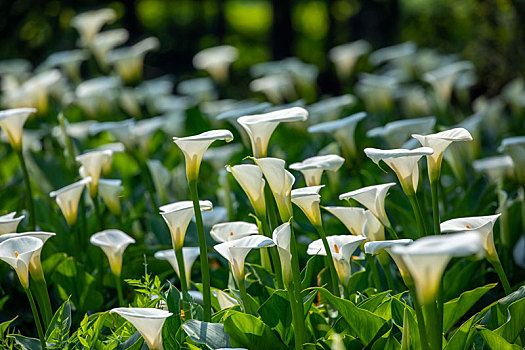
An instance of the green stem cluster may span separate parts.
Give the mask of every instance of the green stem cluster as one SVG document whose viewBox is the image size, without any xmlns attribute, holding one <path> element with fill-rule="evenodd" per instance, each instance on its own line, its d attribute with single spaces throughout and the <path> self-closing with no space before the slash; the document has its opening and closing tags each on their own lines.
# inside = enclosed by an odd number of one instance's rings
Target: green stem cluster
<svg viewBox="0 0 525 350">
<path fill-rule="evenodd" d="M 301 294 L 302 286 L 300 276 L 299 257 L 297 247 L 297 243 L 295 238 L 295 234 L 293 229 L 292 222 L 290 222 L 291 237 L 290 238 L 290 248 L 292 256 L 291 266 L 292 268 L 293 283 L 294 287 L 293 293 L 295 296 L 295 305 L 297 317 L 297 321 L 295 327 L 295 336 L 299 339 L 301 346 L 306 340 L 306 328 L 304 316 L 304 309 L 303 300 Z"/>
<path fill-rule="evenodd" d="M 32 279 L 31 283 L 31 287 L 35 293 L 37 301 L 40 311 L 42 315 L 43 321 L 45 328 L 50 324 L 53 314 L 49 295 L 46 282 L 43 273 L 41 269 L 38 271 L 30 271 Z"/>
<path fill-rule="evenodd" d="M 414 191 L 413 193 L 407 193 L 407 195 L 411 204 L 414 214 L 418 231 L 418 238 L 422 236 L 426 236 L 427 232 L 424 224 L 424 220 L 419 204 L 417 197 Z"/>
<path fill-rule="evenodd" d="M 29 212 L 29 225 L 28 230 L 36 230 L 36 222 L 35 211 L 32 192 L 30 181 L 29 173 L 28 172 L 26 163 L 22 149 L 17 149 L 16 153 L 19 159 L 26 189 L 26 194 L 27 208 Z"/>
<path fill-rule="evenodd" d="M 333 293 L 336 297 L 340 295 L 339 286 L 339 281 L 335 267 L 330 247 L 328 243 L 326 233 L 322 224 L 318 225 L 314 225 L 321 238 L 324 247 L 326 252 L 327 259 L 327 263 L 329 268 L 332 281 Z"/>
<path fill-rule="evenodd" d="M 28 287 L 25 291 L 29 300 L 34 319 L 37 330 L 37 334 L 38 334 L 40 340 L 41 348 L 44 350 L 46 349 L 46 343 L 40 319 L 35 303 L 34 299 L 31 292 L 29 288 Z"/>
<path fill-rule="evenodd" d="M 123 295 L 121 282 L 120 275 L 118 275 L 114 274 L 116 289 L 117 289 L 119 305 L 121 307 L 125 307 Z"/>
<path fill-rule="evenodd" d="M 188 306 L 186 301 L 188 296 L 188 291 L 189 287 L 187 284 L 187 278 L 185 270 L 185 265 L 183 257 L 183 251 L 182 247 L 178 248 L 174 248 L 175 256 L 177 261 L 177 265 L 179 270 L 179 276 L 182 295 L 182 305 L 187 319 L 191 318 L 191 312 Z"/>
</svg>

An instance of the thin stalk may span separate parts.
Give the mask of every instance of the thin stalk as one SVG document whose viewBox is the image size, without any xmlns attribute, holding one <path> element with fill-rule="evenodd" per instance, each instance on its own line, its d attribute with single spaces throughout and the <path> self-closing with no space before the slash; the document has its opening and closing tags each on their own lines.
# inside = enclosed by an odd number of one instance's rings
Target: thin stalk
<svg viewBox="0 0 525 350">
<path fill-rule="evenodd" d="M 120 275 L 118 275 L 114 274 L 115 283 L 118 295 L 119 306 L 123 307 L 125 306 L 124 301 L 121 283 Z"/>
<path fill-rule="evenodd" d="M 293 283 L 290 283 L 290 284 L 287 288 L 292 314 L 292 320 L 294 328 L 296 334 L 294 338 L 295 348 L 296 350 L 300 350 L 304 347 L 302 347 L 302 342 L 300 338 L 296 333 L 300 326 L 299 323 L 300 322 L 297 313 L 297 304 L 295 301 Z"/>
<path fill-rule="evenodd" d="M 49 325 L 51 321 L 53 316 L 51 304 L 46 282 L 43 273 L 40 268 L 40 272 L 36 271 L 30 271 L 32 279 L 30 288 L 32 288 L 36 296 L 37 301 L 43 321 L 45 329 Z"/>
<path fill-rule="evenodd" d="M 388 262 L 384 263 L 380 260 L 382 259 L 378 259 L 383 270 L 387 281 L 388 289 L 389 289 L 394 292 L 395 290 L 395 283 L 391 273 L 390 266 Z"/>
<path fill-rule="evenodd" d="M 415 238 L 418 238 L 422 236 L 426 236 L 426 231 L 423 225 L 422 219 L 421 217 L 416 195 L 413 193 L 414 194 L 407 195 L 411 204 L 414 214 L 418 231 L 418 236 Z"/>
<path fill-rule="evenodd" d="M 434 180 L 430 179 L 431 193 L 432 201 L 433 221 L 434 235 L 441 235 L 440 226 L 439 198 L 439 177 Z M 439 320 L 439 324 L 443 330 L 443 328 L 443 294 L 443 284 L 441 280 L 440 282 L 437 298 L 437 308 Z"/>
<path fill-rule="evenodd" d="M 372 255 L 368 254 L 364 255 L 366 256 L 367 266 L 370 266 L 370 270 L 373 281 L 375 286 L 378 291 L 382 291 L 383 290 L 380 278 L 378 272 L 376 263 Z"/>
<path fill-rule="evenodd" d="M 99 269 L 98 288 L 102 290 L 103 284 L 103 276 L 104 258 L 105 260 L 104 254 L 102 250 L 100 250 L 98 260 L 98 271 Z M 94 205 L 94 209 L 98 224 L 99 224 L 99 229 L 103 231 L 103 221 L 100 210 L 100 206 L 98 200 L 98 196 L 96 195 L 91 198 L 93 199 L 92 200 Z"/>
<path fill-rule="evenodd" d="M 85 248 L 87 253 L 87 228 L 86 211 L 86 207 L 84 199 L 84 192 L 81 196 L 80 201 L 80 215 L 81 215 L 80 219 L 80 223 L 81 227 L 79 231 L 80 233 L 81 241 L 82 241 L 84 245 L 84 250 Z"/>
<path fill-rule="evenodd" d="M 44 350 L 46 349 L 46 343 L 42 327 L 38 313 L 34 300 L 34 299 L 29 288 L 28 287 L 25 291 L 29 300 L 34 319 L 37 330 L 38 335 L 40 340 L 41 348 Z"/>
<path fill-rule="evenodd" d="M 332 281 L 333 292 L 336 297 L 340 295 L 339 287 L 338 286 L 339 282 L 336 271 L 330 247 L 328 243 L 326 234 L 322 224 L 314 226 L 321 237 L 326 253 L 327 259 Z"/>
<path fill-rule="evenodd" d="M 270 248 L 265 247 L 258 250 L 260 251 L 260 255 L 261 265 L 264 269 L 270 273 L 273 273 L 273 271 L 269 253 L 268 250 Z"/>
<path fill-rule="evenodd" d="M 211 322 L 211 302 L 210 279 L 210 272 L 208 262 L 207 247 L 205 239 L 205 235 L 202 214 L 200 208 L 197 183 L 197 180 L 190 180 L 189 185 L 190 193 L 193 203 L 197 228 L 200 251 L 200 259 L 202 276 L 203 290 L 203 309 L 204 313 L 203 318 L 203 322 Z"/>
<path fill-rule="evenodd" d="M 250 303 L 246 289 L 244 277 L 244 275 L 241 280 L 238 282 L 238 286 L 241 297 L 242 300 L 244 305 L 244 309 L 245 313 L 250 314 L 252 314 L 251 310 Z"/>
<path fill-rule="evenodd" d="M 292 223 L 290 223 L 291 234 L 290 245 L 291 254 L 292 254 L 291 264 L 293 280 L 296 308 L 298 319 L 296 332 L 295 336 L 299 338 L 301 345 L 305 342 L 307 337 L 306 330 L 303 301 L 301 296 L 301 292 L 302 288 L 300 276 L 299 257 L 298 255 L 297 244 L 293 227 Z"/>
<path fill-rule="evenodd" d="M 188 294 L 187 276 L 186 276 L 184 259 L 183 258 L 183 252 L 182 247 L 179 249 L 174 249 L 175 254 L 179 271 L 179 276 L 181 288 L 182 296 L 183 296 L 182 301 L 183 309 L 188 320 L 191 318 L 191 311 L 188 306 L 186 302 L 186 298 Z"/>
<path fill-rule="evenodd" d="M 423 304 L 422 307 L 426 322 L 427 338 L 429 342 L 430 349 L 435 350 L 442 350 L 442 327 L 439 326 L 439 317 L 436 303 L 432 300 L 431 302 Z"/>
<path fill-rule="evenodd" d="M 283 289 L 284 285 L 282 275 L 282 269 L 277 249 L 277 247 L 270 247 L 270 251 L 272 263 L 275 270 L 275 274 L 276 284 L 278 289 Z M 258 218 L 261 223 L 263 231 L 263 234 L 267 237 L 271 238 L 272 236 L 266 218 Z"/>
<path fill-rule="evenodd" d="M 429 349 L 429 346 L 426 333 L 425 321 L 422 308 L 417 298 L 417 294 L 413 285 L 406 284 L 412 297 L 412 300 L 416 314 L 417 325 L 418 327 L 422 349 L 425 350 Z"/>
<path fill-rule="evenodd" d="M 498 257 L 493 258 L 489 259 L 489 262 L 492 264 L 496 271 L 504 289 L 506 295 L 508 295 L 512 293 L 512 289 Z"/>
<path fill-rule="evenodd" d="M 35 230 L 36 226 L 36 221 L 34 205 L 29 175 L 26 164 L 22 149 L 16 150 L 16 152 L 19 159 L 23 175 L 27 198 L 26 197 L 28 212 L 29 210 L 29 230 Z"/>
</svg>

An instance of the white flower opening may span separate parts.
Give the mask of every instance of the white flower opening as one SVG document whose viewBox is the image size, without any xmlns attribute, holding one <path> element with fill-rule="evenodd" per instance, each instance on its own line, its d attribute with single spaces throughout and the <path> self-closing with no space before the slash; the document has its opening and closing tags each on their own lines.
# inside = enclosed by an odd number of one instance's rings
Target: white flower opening
<svg viewBox="0 0 525 350">
<path fill-rule="evenodd" d="M 29 266 L 32 255 L 37 251 L 42 248 L 43 244 L 42 240 L 34 237 L 15 237 L 6 240 L 0 243 L 0 259 L 7 263 L 14 268 L 24 289 L 29 289 Z"/>
<path fill-rule="evenodd" d="M 261 168 L 259 166 L 250 164 L 240 164 L 242 165 L 228 166 L 226 167 L 227 171 L 231 173 L 246 194 L 255 212 L 258 217 L 264 217 L 266 214 L 266 205 L 264 193 L 265 182 Z"/>
<path fill-rule="evenodd" d="M 35 108 L 14 108 L 16 109 L 11 109 L 0 111 L 0 126 L 2 130 L 6 133 L 10 144 L 15 150 L 20 151 L 22 148 L 23 126 L 31 114 L 38 112 Z"/>
<path fill-rule="evenodd" d="M 314 227 L 318 227 L 322 225 L 320 209 L 319 205 L 321 197 L 318 192 L 325 186 L 321 185 L 319 186 L 313 186 L 296 189 L 291 191 L 291 199 L 292 203 L 299 207 Z"/>
<path fill-rule="evenodd" d="M 364 214 L 365 220 L 362 231 L 364 236 L 366 236 L 368 240 L 373 241 L 380 241 L 385 240 L 385 234 L 384 227 L 374 214 L 370 210 L 366 210 Z"/>
<path fill-rule="evenodd" d="M 341 157 L 337 155 L 324 155 L 320 156 L 315 156 L 304 160 L 298 163 L 294 163 L 290 165 L 290 169 L 296 170 L 301 172 L 305 178 L 306 184 L 308 186 L 316 186 L 321 184 L 322 175 L 325 170 L 334 172 L 338 170 L 343 164 L 345 160 Z"/>
<path fill-rule="evenodd" d="M 232 307 L 236 305 L 239 305 L 239 302 L 234 298 L 228 294 L 221 290 L 213 290 L 212 293 L 217 299 L 221 310 Z"/>
<path fill-rule="evenodd" d="M 79 172 L 83 178 L 91 177 L 91 182 L 85 183 L 88 187 L 91 197 L 93 198 L 97 195 L 98 191 L 98 185 L 102 169 L 104 164 L 108 158 L 112 156 L 112 150 L 93 150 L 78 156 L 75 158 L 81 165 Z"/>
<path fill-rule="evenodd" d="M 290 223 L 288 222 L 277 227 L 273 232 L 272 238 L 277 248 L 279 254 L 282 271 L 283 281 L 287 287 L 291 284 L 293 280 L 292 269 L 292 255 L 290 245 L 291 236 L 291 232 Z"/>
<path fill-rule="evenodd" d="M 407 286 L 411 287 L 413 285 L 413 281 L 409 271 L 404 262 L 402 258 L 398 255 L 392 252 L 391 248 L 395 246 L 400 245 L 404 246 L 412 243 L 414 241 L 411 239 L 400 239 L 396 240 L 392 240 L 374 241 L 365 243 L 364 246 L 365 253 L 374 255 L 379 254 L 384 250 L 388 253 L 397 266 L 403 280 Z"/>
<path fill-rule="evenodd" d="M 78 211 L 78 207 L 84 188 L 88 184 L 92 182 L 92 178 L 88 176 L 88 177 L 50 193 L 50 197 L 55 199 L 57 203 L 69 226 L 72 227 L 77 221 Z"/>
<path fill-rule="evenodd" d="M 206 70 L 216 81 L 221 82 L 225 81 L 228 77 L 229 66 L 238 58 L 238 50 L 234 47 L 227 45 L 222 45 L 205 49 L 197 53 L 193 58 L 193 64 L 195 68 Z"/>
<path fill-rule="evenodd" d="M 184 268 L 186 279 L 186 285 L 190 287 L 191 281 L 191 270 L 194 263 L 199 256 L 200 255 L 200 251 L 199 247 L 183 247 L 182 252 L 184 264 Z M 155 258 L 161 260 L 167 260 L 173 268 L 180 280 L 180 272 L 174 249 L 167 250 L 157 251 L 154 255 Z"/>
<path fill-rule="evenodd" d="M 120 179 L 99 179 L 99 193 L 110 212 L 114 215 L 121 215 L 120 197 L 122 192 L 124 188 Z"/>
<path fill-rule="evenodd" d="M 94 234 L 90 239 L 91 244 L 98 246 L 102 249 L 107 256 L 109 261 L 111 270 L 114 275 L 119 276 L 121 275 L 123 253 L 129 244 L 135 243 L 134 239 L 122 231 L 114 229 L 108 229 Z"/>
<path fill-rule="evenodd" d="M 16 212 L 12 212 L 7 214 L 0 216 L 0 235 L 2 235 L 8 233 L 13 233 L 17 231 L 18 224 L 26 217 L 23 215 L 15 218 L 16 214 Z"/>
<path fill-rule="evenodd" d="M 229 241 L 233 241 L 247 236 L 259 234 L 258 228 L 256 224 L 240 221 L 230 222 L 220 223 L 213 226 L 210 231 L 210 235 L 216 242 L 221 243 Z"/>
<path fill-rule="evenodd" d="M 361 208 L 353 207 L 345 207 L 341 206 L 335 207 L 324 207 L 323 208 L 340 220 L 351 234 L 355 236 L 361 235 L 363 231 L 363 226 L 366 220 L 365 214 L 365 210 Z"/>
</svg>

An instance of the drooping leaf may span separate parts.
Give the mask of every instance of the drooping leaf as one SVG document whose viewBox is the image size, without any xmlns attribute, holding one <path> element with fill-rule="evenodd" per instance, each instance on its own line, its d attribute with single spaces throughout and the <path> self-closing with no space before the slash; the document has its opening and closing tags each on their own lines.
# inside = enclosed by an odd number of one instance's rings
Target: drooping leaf
<svg viewBox="0 0 525 350">
<path fill-rule="evenodd" d="M 462 325 L 455 330 L 453 334 L 449 337 L 447 345 L 445 346 L 445 350 L 461 350 L 470 348 L 472 337 L 475 333 L 473 326 L 478 323 L 480 319 L 477 313 L 462 324 Z"/>
<path fill-rule="evenodd" d="M 286 349 L 285 345 L 281 342 L 276 334 L 269 326 L 259 319 L 253 316 L 236 311 L 230 310 L 225 316 L 223 320 L 224 326 L 224 330 L 230 337 L 230 342 L 233 347 L 243 347 L 251 350 Z"/>
<path fill-rule="evenodd" d="M 502 337 L 495 332 L 492 331 L 483 327 L 478 327 L 477 329 L 480 333 L 489 349 L 494 350 L 522 350 L 522 347 L 518 345 L 512 344 L 507 341 Z"/>
<path fill-rule="evenodd" d="M 217 323 L 213 323 L 203 322 L 196 320 L 189 320 L 182 325 L 183 329 L 194 342 L 208 346 L 211 349 L 226 348 L 231 347 L 228 334 L 225 333 L 225 328 L 223 324 Z"/>
<path fill-rule="evenodd" d="M 376 340 L 372 346 L 371 350 L 399 350 L 401 349 L 401 345 L 392 333 L 392 328 L 390 328 L 390 330 L 384 334 L 378 339 Z"/>
<path fill-rule="evenodd" d="M 497 334 L 502 337 L 507 341 L 511 343 L 515 342 L 519 335 L 525 328 L 525 297 L 514 302 L 508 307 L 509 317 L 506 322 L 494 331 Z"/>
<path fill-rule="evenodd" d="M 23 349 L 21 350 L 41 350 L 42 348 L 39 339 L 31 338 L 20 335 L 16 335 L 14 334 L 7 337 L 12 338 L 13 338 L 18 345 Z"/>
<path fill-rule="evenodd" d="M 292 317 L 290 303 L 287 292 L 283 290 L 277 290 L 263 303 L 257 312 L 261 318 L 261 320 L 273 329 L 277 331 L 286 345 L 289 345 L 292 339 L 293 334 L 293 330 L 291 326 L 292 322 Z"/>
</svg>

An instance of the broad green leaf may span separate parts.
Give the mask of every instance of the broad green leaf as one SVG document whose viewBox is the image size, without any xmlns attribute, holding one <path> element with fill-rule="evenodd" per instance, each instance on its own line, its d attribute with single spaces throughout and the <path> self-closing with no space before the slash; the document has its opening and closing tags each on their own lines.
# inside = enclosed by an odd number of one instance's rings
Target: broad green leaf
<svg viewBox="0 0 525 350">
<path fill-rule="evenodd" d="M 303 290 L 312 286 L 316 284 L 316 280 L 312 285 L 312 278 L 318 274 L 322 268 L 323 261 L 320 256 L 314 255 L 307 262 L 306 266 L 301 272 L 301 285 Z"/>
<path fill-rule="evenodd" d="M 170 284 L 170 287 L 167 294 L 166 299 L 167 303 L 168 311 L 172 312 L 173 315 L 167 318 L 163 326 L 162 333 L 163 346 L 168 349 L 176 350 L 180 348 L 180 344 L 177 339 L 177 335 L 179 331 L 182 321 L 181 322 L 180 302 L 181 298 L 180 293 L 177 288 Z"/>
<path fill-rule="evenodd" d="M 469 261 L 464 259 L 460 259 L 449 268 L 444 275 L 443 280 L 443 287 L 444 295 L 443 297 L 445 301 L 455 298 L 469 286 L 473 285 L 472 280 L 473 278 L 480 269 L 479 268 L 481 262 L 477 261 Z"/>
<path fill-rule="evenodd" d="M 378 339 L 376 340 L 372 346 L 371 350 L 400 350 L 401 346 L 401 345 L 392 333 L 392 327 L 389 331 L 384 334 Z"/>
<path fill-rule="evenodd" d="M 349 280 L 348 287 L 348 292 L 351 293 L 355 292 L 357 290 L 360 283 L 361 282 L 366 280 L 367 279 L 363 278 L 367 273 L 366 269 L 362 269 L 353 273 L 351 276 Z"/>
<path fill-rule="evenodd" d="M 493 283 L 462 293 L 459 297 L 452 300 L 444 304 L 443 317 L 443 327 L 444 333 L 447 333 L 476 302 L 491 289 L 495 287 L 498 283 Z"/>
<path fill-rule="evenodd" d="M 228 334 L 225 333 L 224 329 L 224 325 L 219 323 L 213 323 L 203 322 L 196 320 L 189 320 L 182 325 L 183 329 L 194 342 L 208 346 L 211 349 L 224 348 L 231 347 Z"/>
<path fill-rule="evenodd" d="M 508 320 L 509 316 L 509 311 L 508 309 L 512 303 L 521 299 L 525 298 L 525 285 L 516 290 L 516 291 L 492 304 L 488 307 L 483 310 L 487 311 L 483 318 L 482 324 L 486 326 L 489 329 L 493 330 L 499 327 L 504 324 Z"/>
<path fill-rule="evenodd" d="M 230 336 L 230 340 L 232 347 L 243 347 L 252 350 L 266 350 L 270 349 L 275 350 L 286 348 L 271 328 L 262 321 L 254 316 L 231 310 L 224 316 L 224 331 Z"/>
<path fill-rule="evenodd" d="M 287 292 L 282 290 L 277 290 L 263 303 L 257 312 L 261 318 L 261 320 L 273 329 L 277 331 L 286 345 L 289 345 L 292 340 L 293 335 L 291 310 Z"/>
<path fill-rule="evenodd" d="M 509 317 L 507 321 L 493 332 L 497 334 L 502 337 L 507 341 L 511 343 L 515 342 L 519 335 L 525 328 L 525 298 L 517 300 L 508 307 Z"/>
<path fill-rule="evenodd" d="M 363 301 L 356 305 L 360 308 L 365 309 L 371 312 L 374 312 L 377 308 L 385 299 L 390 292 L 389 291 L 385 291 L 372 296 L 369 298 Z"/>
<path fill-rule="evenodd" d="M 14 334 L 7 337 L 12 338 L 13 338 L 17 344 L 21 347 L 22 350 L 41 350 L 42 348 L 39 339 L 31 338 L 20 335 L 16 335 Z"/>
<path fill-rule="evenodd" d="M 15 316 L 13 319 L 6 321 L 0 324 L 0 340 L 4 340 L 5 338 L 5 333 L 8 329 L 12 322 L 16 320 L 18 317 L 19 316 Z"/>
<path fill-rule="evenodd" d="M 124 342 L 117 347 L 118 350 L 140 350 L 145 343 L 140 333 L 137 331 Z"/>
<path fill-rule="evenodd" d="M 348 324 L 351 330 L 351 334 L 361 341 L 363 345 L 367 346 L 377 337 L 384 333 L 380 333 L 387 324 L 385 320 L 367 310 L 359 308 L 351 302 L 347 300 L 339 298 L 333 295 L 327 290 L 323 288 L 314 288 L 320 293 L 336 308 Z M 384 331 L 388 331 L 385 328 Z"/>
<path fill-rule="evenodd" d="M 478 327 L 477 330 L 480 332 L 488 347 L 493 350 L 522 350 L 522 346 L 515 345 L 508 342 L 502 337 L 495 332 L 488 329 L 482 327 Z"/>
<path fill-rule="evenodd" d="M 470 348 L 472 337 L 475 332 L 473 326 L 479 322 L 478 314 L 476 314 L 463 323 L 449 338 L 445 350 L 461 350 Z"/>
<path fill-rule="evenodd" d="M 62 305 L 57 311 L 53 317 L 49 325 L 45 335 L 46 342 L 51 344 L 55 348 L 62 348 L 69 337 L 69 333 L 71 325 L 71 307 L 68 299 Z"/>
</svg>

